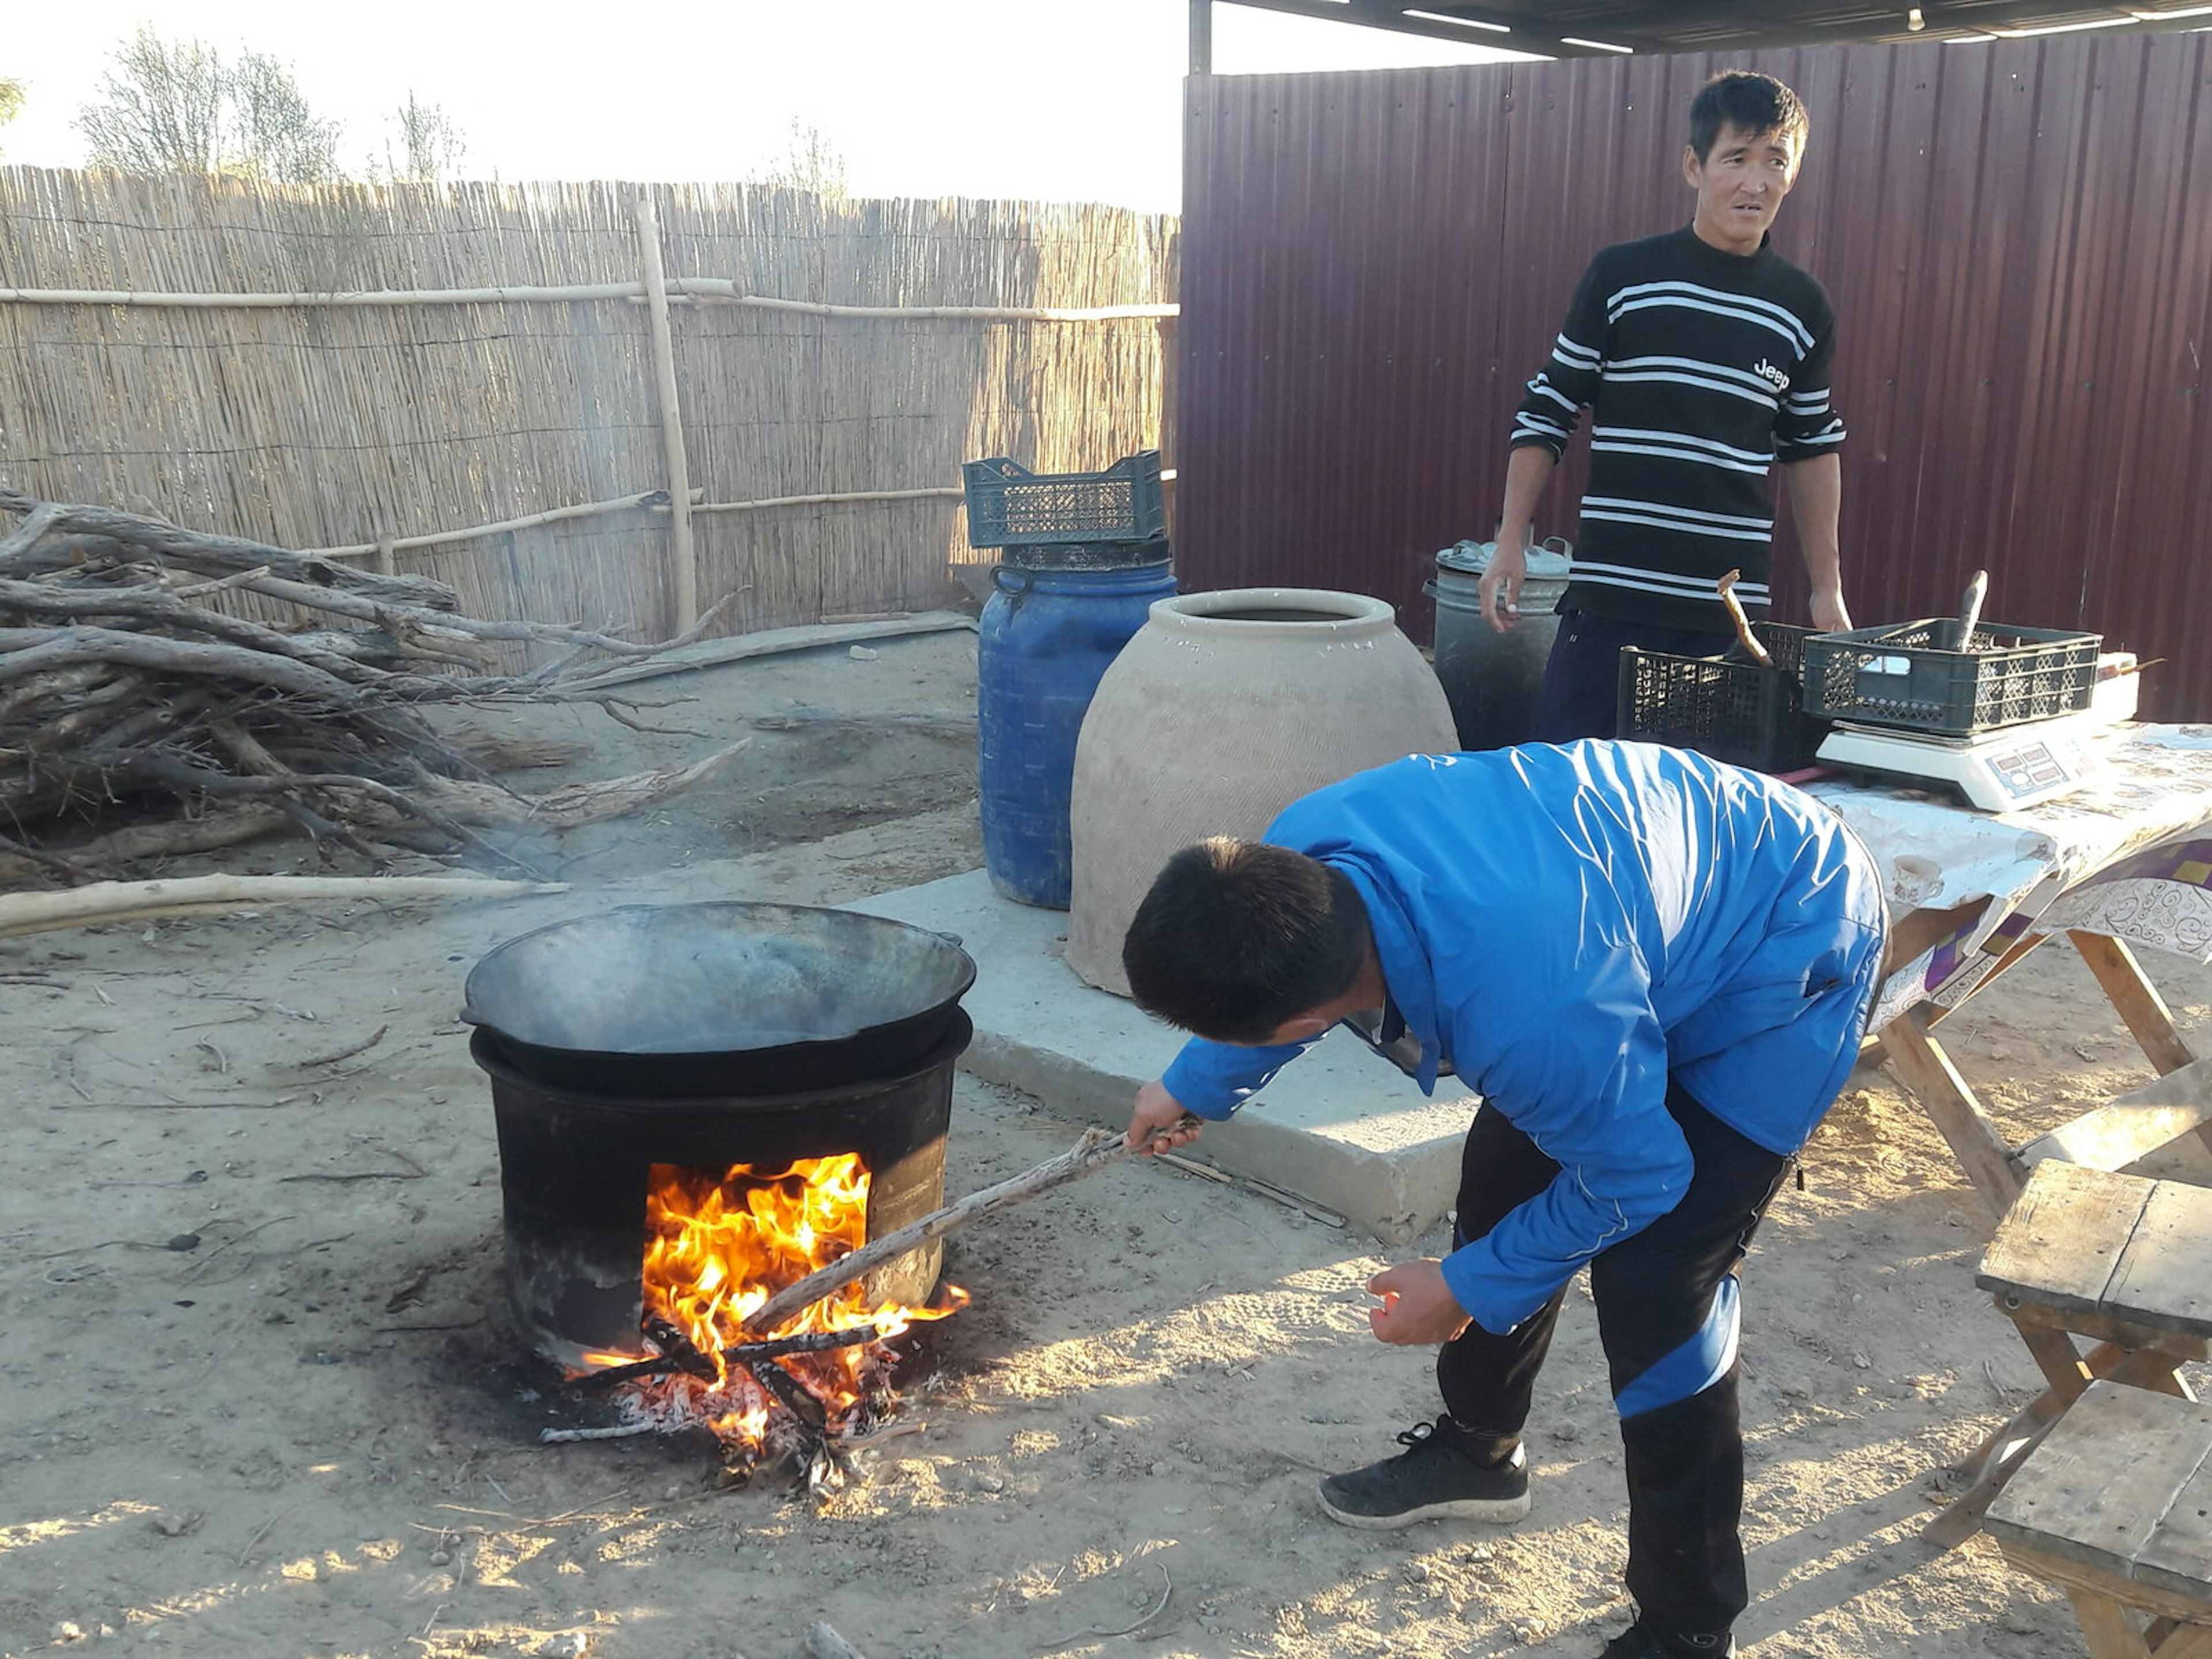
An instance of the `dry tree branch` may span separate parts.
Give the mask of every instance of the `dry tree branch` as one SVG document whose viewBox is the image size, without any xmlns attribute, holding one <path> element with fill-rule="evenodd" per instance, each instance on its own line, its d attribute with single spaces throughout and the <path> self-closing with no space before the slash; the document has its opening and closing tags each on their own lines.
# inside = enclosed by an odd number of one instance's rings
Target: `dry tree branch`
<svg viewBox="0 0 2212 1659">
<path fill-rule="evenodd" d="M 378 575 L 336 562 L 237 538 L 194 532 L 163 521 L 97 506 L 42 501 L 0 487 L 0 509 L 27 514 L 27 521 L 0 546 L 0 574 L 14 574 L 13 567 L 33 552 L 39 542 L 61 534 L 143 549 L 214 575 L 228 575 L 264 565 L 278 575 L 319 587 L 373 593 L 441 610 L 457 608 L 459 597 L 449 586 L 422 578 Z"/>
<path fill-rule="evenodd" d="M 425 703 L 593 701 L 620 722 L 645 731 L 632 706 L 573 671 L 587 653 L 646 659 L 702 635 L 734 595 L 675 640 L 641 644 L 601 628 L 466 617 L 444 584 L 360 571 L 319 558 L 102 508 L 43 501 L 0 489 L 0 507 L 25 519 L 0 544 L 0 818 L 23 823 L 70 812 L 85 820 L 135 798 L 170 796 L 191 813 L 210 800 L 235 804 L 204 835 L 179 823 L 96 840 L 91 857 L 149 854 L 228 842 L 249 827 L 287 819 L 379 865 L 392 846 L 468 847 L 535 875 L 526 861 L 486 842 L 471 824 L 567 826 L 629 811 L 714 774 L 744 745 L 733 745 L 692 768 L 661 769 L 529 799 L 496 784 L 459 744 L 447 742 L 417 709 Z M 198 602 L 235 592 L 295 605 L 311 622 L 287 628 Z M 0 869 L 76 878 L 101 872 L 80 859 L 27 849 Z M 501 642 L 560 647 L 557 660 L 510 676 L 495 672 Z"/>
<path fill-rule="evenodd" d="M 68 859 L 10 841 L 0 848 L 0 885 L 21 881 L 44 868 L 80 883 L 99 879 L 102 872 L 131 863 L 220 849 L 264 837 L 298 820 L 277 807 L 249 805 L 198 817 L 131 825 L 71 848 Z"/>
<path fill-rule="evenodd" d="M 0 834 L 0 851 L 75 881 L 92 880 L 94 872 L 85 866 L 65 858 L 27 845 Z"/>
</svg>

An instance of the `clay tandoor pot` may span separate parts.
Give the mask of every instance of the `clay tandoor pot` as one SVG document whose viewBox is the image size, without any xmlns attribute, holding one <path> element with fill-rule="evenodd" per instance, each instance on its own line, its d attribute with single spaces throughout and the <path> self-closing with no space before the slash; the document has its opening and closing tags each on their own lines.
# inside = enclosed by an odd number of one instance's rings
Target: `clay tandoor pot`
<svg viewBox="0 0 2212 1659">
<path fill-rule="evenodd" d="M 1079 734 L 1071 801 L 1072 902 L 1066 959 L 1085 981 L 1125 996 L 1121 942 L 1138 905 L 1166 859 L 1183 846 L 1217 834 L 1257 839 L 1285 806 L 1316 788 L 1409 754 L 1456 750 L 1451 711 L 1438 679 L 1395 623 L 1393 607 L 1367 596 L 1310 589 L 1249 588 L 1182 595 L 1154 603 L 1146 621 L 1102 678 Z"/>
</svg>

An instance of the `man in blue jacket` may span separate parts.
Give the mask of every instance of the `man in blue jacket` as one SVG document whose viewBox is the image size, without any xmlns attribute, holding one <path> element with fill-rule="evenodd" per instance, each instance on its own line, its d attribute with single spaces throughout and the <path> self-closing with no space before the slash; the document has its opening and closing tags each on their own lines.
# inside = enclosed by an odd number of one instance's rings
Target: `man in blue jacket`
<svg viewBox="0 0 2212 1659">
<path fill-rule="evenodd" d="M 1135 1101 L 1129 1136 L 1164 1151 L 1199 1133 L 1182 1115 L 1223 1120 L 1334 1024 L 1346 1021 L 1429 1089 L 1452 1070 L 1483 1098 L 1466 1141 L 1452 1253 L 1395 1265 L 1371 1279 L 1373 1330 L 1386 1343 L 1437 1344 L 1444 1415 L 1398 1436 L 1405 1453 L 1322 1482 L 1323 1507 L 1345 1524 L 1382 1529 L 1437 1517 L 1518 1520 L 1529 1506 L 1522 1431 L 1567 1284 L 1587 1264 L 1622 1431 L 1631 1504 L 1627 1583 L 1639 1616 L 1605 1658 L 1734 1653 L 1730 1626 L 1748 1602 L 1739 1524 L 1743 1463 L 1736 1391 L 1737 1266 L 1772 1194 L 1850 1071 L 1880 974 L 1885 923 L 1879 874 L 1850 832 L 1810 797 L 1761 775 L 1657 746 L 1595 741 L 1399 761 L 1316 792 L 1285 810 L 1261 843 L 1216 839 L 1177 853 L 1152 886 L 1125 940 L 1124 963 L 1139 1005 L 1196 1036 Z"/>
</svg>

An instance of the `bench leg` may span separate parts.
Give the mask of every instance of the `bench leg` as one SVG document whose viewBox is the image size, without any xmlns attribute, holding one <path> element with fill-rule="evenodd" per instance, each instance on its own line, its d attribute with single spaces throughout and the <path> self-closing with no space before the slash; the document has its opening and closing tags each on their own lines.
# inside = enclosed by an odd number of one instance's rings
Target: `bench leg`
<svg viewBox="0 0 2212 1659">
<path fill-rule="evenodd" d="M 1980 1528 L 1984 1513 L 2008 1482 L 2063 1413 L 2056 1393 L 2048 1390 L 2021 1410 L 1960 1467 L 1974 1473 L 1972 1484 L 1921 1529 L 1923 1541 L 1948 1550 L 1965 1542 Z"/>
<path fill-rule="evenodd" d="M 2151 1618 L 2142 1630 L 2137 1631 L 2135 1616 L 2119 1601 L 2085 1588 L 2069 1584 L 2065 1588 L 2092 1659 L 2212 1659 L 2212 1626 L 2184 1623 L 2165 1617 Z"/>
<path fill-rule="evenodd" d="M 2182 1623 L 2162 1618 L 2154 1620 L 2145 1633 L 2146 1644 L 2157 1659 L 2212 1659 L 2212 1626 Z"/>
<path fill-rule="evenodd" d="M 2100 1345 L 2086 1361 L 2075 1349 L 2071 1338 L 2061 1332 L 2034 1326 L 2018 1326 L 2019 1333 L 2063 1408 L 2072 1404 L 2100 1374 L 2095 1362 L 2101 1358 L 2107 1364 L 2123 1363 L 2124 1351 L 2110 1344 Z"/>
<path fill-rule="evenodd" d="M 2081 1629 L 2091 1659 L 2151 1659 L 2154 1652 L 2122 1602 L 2101 1593 L 2070 1583 L 2063 1586 Z"/>
<path fill-rule="evenodd" d="M 2022 1335 L 2053 1384 L 2024 1407 L 1956 1467 L 1972 1476 L 1969 1487 L 1922 1528 L 1923 1540 L 1941 1548 L 1956 1547 L 1979 1529 L 1984 1512 L 2089 1380 L 2105 1379 L 2188 1398 L 2194 1397 L 2178 1374 L 2175 1357 L 2155 1350 L 2129 1351 L 2110 1342 L 2100 1342 L 2086 1357 L 2076 1354 L 2070 1339 L 2057 1332 L 2023 1328 Z M 2071 1393 L 2061 1391 L 2061 1380 L 2071 1383 Z"/>
<path fill-rule="evenodd" d="M 2178 1371 L 2179 1361 L 2172 1355 L 2154 1350 L 2142 1350 L 2130 1353 L 2102 1376 L 2116 1382 L 2156 1391 L 2193 1402 L 2197 1397 Z"/>
</svg>

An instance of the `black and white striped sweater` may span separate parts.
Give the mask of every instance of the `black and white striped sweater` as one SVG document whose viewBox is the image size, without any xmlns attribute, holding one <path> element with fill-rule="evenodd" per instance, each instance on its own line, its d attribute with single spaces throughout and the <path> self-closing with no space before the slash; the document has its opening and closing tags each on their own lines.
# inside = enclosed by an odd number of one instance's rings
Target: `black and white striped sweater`
<svg viewBox="0 0 2212 1659">
<path fill-rule="evenodd" d="M 1743 572 L 1735 590 L 1752 615 L 1764 614 L 1769 599 L 1773 515 L 1770 467 L 1834 452 L 1845 431 L 1828 398 L 1834 313 L 1819 283 L 1765 247 L 1747 257 L 1714 249 L 1687 228 L 1603 249 L 1584 273 L 1552 354 L 1518 408 L 1510 442 L 1563 451 L 1584 407 L 1592 409 L 1591 463 L 1569 585 L 1559 608 L 1661 626 L 1730 631 L 1714 584 L 1730 568 Z"/>
</svg>

